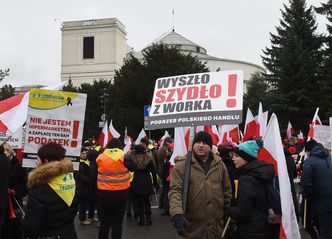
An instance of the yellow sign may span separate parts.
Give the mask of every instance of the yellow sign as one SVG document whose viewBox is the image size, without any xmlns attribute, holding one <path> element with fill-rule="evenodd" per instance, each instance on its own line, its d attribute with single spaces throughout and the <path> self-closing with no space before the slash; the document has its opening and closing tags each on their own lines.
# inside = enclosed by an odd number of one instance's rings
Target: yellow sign
<svg viewBox="0 0 332 239">
<path fill-rule="evenodd" d="M 67 105 L 65 106 L 70 106 L 72 105 L 72 101 L 77 97 L 78 94 L 79 93 L 48 90 L 38 89 L 32 89 L 30 90 L 29 103 L 29 107 L 36 109 L 53 109 L 61 107 Z"/>
</svg>

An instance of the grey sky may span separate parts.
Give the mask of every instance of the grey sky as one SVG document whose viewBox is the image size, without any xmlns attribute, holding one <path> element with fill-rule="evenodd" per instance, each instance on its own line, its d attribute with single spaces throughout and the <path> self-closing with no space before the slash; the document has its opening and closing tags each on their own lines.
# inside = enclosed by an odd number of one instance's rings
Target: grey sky
<svg viewBox="0 0 332 239">
<path fill-rule="evenodd" d="M 175 13 L 175 31 L 206 49 L 209 55 L 224 58 L 243 60 L 262 65 L 260 55 L 263 48 L 270 45 L 269 32 L 274 32 L 281 16 L 280 9 L 283 3 L 288 4 L 288 0 L 207 0 L 203 1 L 193 0 L 143 0 L 137 1 L 131 0 L 58 0 L 54 1 L 46 0 L 3 0 L 1 4 L 0 25 L 0 69 L 11 68 L 10 76 L 3 81 L 0 85 L 9 84 L 16 86 L 31 84 L 41 84 L 46 85 L 60 82 L 61 47 L 61 40 L 60 21 L 55 19 L 66 21 L 116 17 L 126 26 L 128 45 L 139 51 L 164 33 L 171 30 L 173 25 L 172 10 L 173 6 Z M 325 18 L 317 15 L 317 20 L 319 24 L 319 32 L 325 32 Z M 307 3 L 317 6 L 324 0 L 307 0 Z"/>
</svg>

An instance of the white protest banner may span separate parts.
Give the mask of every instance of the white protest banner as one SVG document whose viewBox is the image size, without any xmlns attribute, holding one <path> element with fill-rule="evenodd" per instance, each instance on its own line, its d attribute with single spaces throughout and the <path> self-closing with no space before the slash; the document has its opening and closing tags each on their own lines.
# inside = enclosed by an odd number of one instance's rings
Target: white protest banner
<svg viewBox="0 0 332 239">
<path fill-rule="evenodd" d="M 43 145 L 51 142 L 55 142 L 62 145 L 66 150 L 66 156 L 71 157 L 76 157 L 80 155 L 84 122 L 87 94 L 82 94 L 70 92 L 35 89 L 30 89 L 28 115 L 26 125 L 26 130 L 23 165 L 25 167 L 34 167 L 36 162 L 37 154 L 38 149 Z"/>
<path fill-rule="evenodd" d="M 313 139 L 322 144 L 324 148 L 331 149 L 331 137 L 330 126 L 322 125 L 315 125 L 315 127 Z"/>
<path fill-rule="evenodd" d="M 20 127 L 16 132 L 15 134 L 10 137 L 10 135 L 5 134 L 7 133 L 0 132 L 0 144 L 6 141 L 9 136 L 10 138 L 7 142 L 11 147 L 13 149 L 23 148 L 23 140 L 22 142 L 23 136 L 23 127 Z"/>
<path fill-rule="evenodd" d="M 204 125 L 209 124 L 213 125 L 222 124 L 240 124 L 242 119 L 243 83 L 243 71 L 225 71 L 223 72 L 211 72 L 183 75 L 160 78 L 156 80 L 155 88 L 149 116 L 146 122 L 146 127 L 150 130 L 164 128 Z"/>
</svg>

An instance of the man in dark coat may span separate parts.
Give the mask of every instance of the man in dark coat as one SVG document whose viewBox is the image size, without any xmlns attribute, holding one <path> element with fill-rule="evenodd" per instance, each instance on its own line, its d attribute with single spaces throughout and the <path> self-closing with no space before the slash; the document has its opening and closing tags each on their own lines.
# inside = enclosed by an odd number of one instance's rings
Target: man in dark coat
<svg viewBox="0 0 332 239">
<path fill-rule="evenodd" d="M 306 153 L 309 157 L 304 161 L 303 173 L 302 184 L 303 182 L 304 193 L 305 197 L 311 202 L 318 215 L 320 234 L 320 239 L 331 239 L 332 237 L 332 178 L 331 157 L 322 146 L 318 145 L 316 141 L 311 140 L 305 143 L 305 147 Z"/>
</svg>

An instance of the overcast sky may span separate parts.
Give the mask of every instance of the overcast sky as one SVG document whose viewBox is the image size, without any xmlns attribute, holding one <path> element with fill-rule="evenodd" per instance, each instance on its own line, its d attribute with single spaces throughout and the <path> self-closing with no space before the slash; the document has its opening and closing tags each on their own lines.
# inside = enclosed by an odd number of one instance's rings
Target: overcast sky
<svg viewBox="0 0 332 239">
<path fill-rule="evenodd" d="M 174 6 L 175 31 L 206 49 L 209 55 L 252 62 L 256 64 L 262 65 L 260 56 L 263 48 L 270 45 L 269 32 L 274 32 L 281 16 L 280 10 L 284 3 L 288 4 L 288 0 L 207 0 L 203 1 L 193 0 L 105 0 L 28 0 L 10 0 L 1 2 L 0 25 L 0 69 L 10 68 L 10 75 L 0 85 L 9 84 L 16 86 L 31 84 L 41 84 L 46 85 L 60 82 L 61 47 L 61 21 L 83 20 L 116 17 L 124 24 L 127 32 L 127 44 L 139 51 L 166 32 L 171 31 L 173 24 L 172 10 Z M 319 25 L 319 32 L 326 32 L 325 19 L 317 15 L 317 21 Z M 318 6 L 323 0 L 307 0 L 307 4 Z"/>
</svg>

